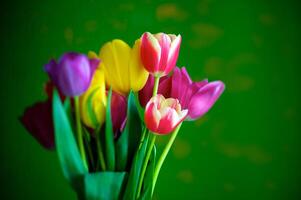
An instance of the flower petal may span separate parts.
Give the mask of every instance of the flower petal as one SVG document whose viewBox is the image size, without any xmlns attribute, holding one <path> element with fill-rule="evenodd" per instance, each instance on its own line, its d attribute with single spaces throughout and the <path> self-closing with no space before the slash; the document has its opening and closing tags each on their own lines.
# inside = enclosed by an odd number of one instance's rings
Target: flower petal
<svg viewBox="0 0 301 200">
<path fill-rule="evenodd" d="M 23 115 L 20 119 L 23 125 L 38 142 L 47 149 L 53 149 L 55 145 L 54 138 L 54 131 L 52 117 L 51 101 L 49 98 L 48 100 L 43 102 L 39 102 L 30 107 L 28 107 L 25 111 Z"/>
<path fill-rule="evenodd" d="M 149 74 L 148 72 L 143 66 L 140 56 L 140 49 L 141 43 L 140 39 L 138 40 L 136 40 L 136 41 L 131 52 L 131 57 L 129 63 L 129 72 L 130 86 L 133 91 L 137 91 L 141 90 L 146 83 Z"/>
<path fill-rule="evenodd" d="M 181 35 L 178 35 L 171 43 L 171 45 L 169 51 L 167 62 L 167 64 L 164 72 L 167 74 L 176 66 L 176 64 L 178 57 L 180 49 L 181 39 Z"/>
<path fill-rule="evenodd" d="M 161 52 L 159 66 L 158 71 L 159 73 L 163 73 L 164 72 L 166 67 L 167 67 L 168 61 L 169 51 L 171 42 L 170 38 L 167 34 L 161 33 L 157 34 L 155 36 L 157 39 L 161 48 Z M 162 74 L 162 75 L 166 75 L 168 73 L 164 74 L 166 73 Z"/>
<path fill-rule="evenodd" d="M 198 118 L 202 116 L 210 109 L 220 96 L 224 90 L 225 86 L 223 82 L 219 81 L 216 81 L 209 83 L 201 88 L 197 93 L 193 95 L 192 99 L 190 100 L 189 109 L 188 118 L 193 120 Z"/>
<path fill-rule="evenodd" d="M 141 40 L 141 58 L 144 66 L 149 72 L 154 73 L 158 71 L 159 64 L 160 60 L 161 52 L 161 48 L 157 40 L 151 33 L 147 32 L 143 34 Z"/>
<path fill-rule="evenodd" d="M 130 57 L 131 48 L 124 42 L 121 40 L 117 40 L 117 39 L 107 43 L 101 48 L 99 56 L 102 61 L 103 66 L 105 71 L 106 82 L 111 86 L 113 90 L 122 93 L 126 93 L 124 92 L 129 91 L 129 78 L 128 65 Z"/>
<path fill-rule="evenodd" d="M 156 132 L 158 128 L 160 122 L 161 116 L 159 111 L 158 111 L 156 103 L 151 101 L 146 105 L 145 114 L 145 124 L 147 125 L 148 129 L 152 131 L 152 132 Z"/>
</svg>

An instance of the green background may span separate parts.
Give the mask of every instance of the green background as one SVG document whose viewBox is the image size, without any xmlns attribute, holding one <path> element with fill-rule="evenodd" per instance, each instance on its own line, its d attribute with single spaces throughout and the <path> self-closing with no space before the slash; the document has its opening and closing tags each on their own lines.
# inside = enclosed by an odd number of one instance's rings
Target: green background
<svg viewBox="0 0 301 200">
<path fill-rule="evenodd" d="M 210 80 L 223 80 L 226 85 L 226 90 L 214 107 L 208 114 L 199 120 L 185 123 L 171 152 L 160 174 L 156 190 L 155 199 L 200 199 L 204 200 L 219 199 L 275 199 L 300 199 L 301 194 L 300 129 L 300 69 L 301 65 L 300 50 L 300 5 L 295 1 L 267 1 L 257 0 L 237 1 L 233 0 L 225 1 L 212 0 L 167 2 L 146 0 L 142 1 L 69 1 L 54 0 L 50 1 L 11 1 L 1 5 L 1 129 L 0 150 L 1 199 L 75 199 L 75 195 L 63 177 L 55 152 L 46 151 L 26 132 L 17 119 L 28 105 L 45 98 L 41 88 L 48 77 L 42 72 L 42 66 L 52 57 L 58 57 L 64 52 L 73 50 L 82 52 L 97 51 L 105 41 L 120 38 L 131 44 L 145 31 L 174 33 L 183 35 L 178 66 L 186 66 L 194 81 L 206 78 Z"/>
</svg>

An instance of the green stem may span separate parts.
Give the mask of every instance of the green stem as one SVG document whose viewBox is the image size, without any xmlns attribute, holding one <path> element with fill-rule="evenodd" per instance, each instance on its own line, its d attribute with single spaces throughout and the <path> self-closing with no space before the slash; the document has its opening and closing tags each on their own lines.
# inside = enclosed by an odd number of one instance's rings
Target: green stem
<svg viewBox="0 0 301 200">
<path fill-rule="evenodd" d="M 99 135 L 99 131 L 96 136 L 96 138 L 97 150 L 100 163 L 101 168 L 104 172 L 106 169 L 106 167 L 104 159 L 104 155 L 102 149 L 101 143 Z"/>
<path fill-rule="evenodd" d="M 148 148 L 146 156 L 143 164 L 142 169 L 139 180 L 138 187 L 137 199 L 139 198 L 141 191 L 143 181 L 147 166 L 149 159 L 151 155 L 152 150 L 155 143 L 156 137 L 156 135 L 149 132 L 148 133 L 149 138 L 151 136 L 152 136 L 151 139 L 150 146 L 148 146 Z M 158 88 L 159 84 L 160 76 L 155 76 L 153 91 L 153 97 L 157 95 Z"/>
<path fill-rule="evenodd" d="M 175 129 L 171 135 L 171 136 L 160 157 L 154 171 L 153 180 L 152 193 L 153 193 L 156 183 L 159 173 L 165 159 L 166 159 L 168 152 L 169 152 L 172 145 L 180 129 L 181 125 L 182 124 L 179 124 L 176 129 Z"/>
<path fill-rule="evenodd" d="M 80 117 L 79 104 L 79 98 L 77 95 L 75 98 L 74 96 L 75 110 L 75 116 L 76 120 L 77 134 L 78 144 L 81 156 L 85 167 L 88 169 L 86 157 L 85 152 L 83 139 L 83 135 L 82 130 Z"/>
<path fill-rule="evenodd" d="M 149 147 L 148 146 L 148 150 L 143 164 L 142 170 L 140 176 L 138 187 L 137 200 L 140 196 L 141 190 L 142 189 L 142 185 L 146 170 L 149 159 L 151 155 L 152 150 L 155 143 L 156 137 L 156 135 L 149 132 L 149 134 L 152 134 L 152 136 Z"/>
<path fill-rule="evenodd" d="M 160 77 L 158 76 L 157 78 L 155 75 L 155 79 L 153 91 L 153 96 L 156 96 L 158 89 Z"/>
<path fill-rule="evenodd" d="M 91 147 L 89 142 L 87 138 L 88 137 L 83 138 L 86 140 L 84 140 L 87 148 L 88 156 L 89 157 L 88 160 L 90 157 L 91 165 L 93 166 L 91 166 L 94 171 L 95 167 L 95 164 L 93 155 Z"/>
</svg>

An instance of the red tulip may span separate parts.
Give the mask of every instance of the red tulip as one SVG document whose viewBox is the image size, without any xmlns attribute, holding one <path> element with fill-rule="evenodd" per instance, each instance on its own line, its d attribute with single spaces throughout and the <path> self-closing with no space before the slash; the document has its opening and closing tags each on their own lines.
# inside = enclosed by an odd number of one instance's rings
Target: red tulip
<svg viewBox="0 0 301 200">
<path fill-rule="evenodd" d="M 181 41 L 181 37 L 179 34 L 178 36 L 171 34 L 159 33 L 154 35 L 148 32 L 147 32 L 142 35 L 141 42 L 141 59 L 143 64 L 147 71 L 149 71 L 152 75 L 161 77 L 167 75 L 176 65 L 180 48 Z"/>
<path fill-rule="evenodd" d="M 177 126 L 179 124 L 184 120 L 188 112 L 188 110 L 182 110 L 179 101 L 176 99 L 171 98 L 165 99 L 162 95 L 158 94 L 150 99 L 146 106 L 145 113 L 145 122 L 148 129 L 154 133 L 161 134 L 167 134 L 173 131 Z"/>
</svg>

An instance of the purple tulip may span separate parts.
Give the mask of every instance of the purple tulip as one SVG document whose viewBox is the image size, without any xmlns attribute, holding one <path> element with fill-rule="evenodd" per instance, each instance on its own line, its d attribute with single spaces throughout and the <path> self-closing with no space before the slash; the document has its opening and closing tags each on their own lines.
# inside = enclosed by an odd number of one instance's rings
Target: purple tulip
<svg viewBox="0 0 301 200">
<path fill-rule="evenodd" d="M 224 83 L 220 81 L 208 82 L 208 80 L 204 80 L 199 82 L 193 82 L 186 71 L 185 67 L 180 68 L 176 67 L 172 75 L 160 81 L 158 90 L 158 94 L 162 94 L 164 97 L 169 98 L 169 97 L 173 98 L 178 99 L 183 109 L 188 109 L 188 114 L 185 120 L 194 120 L 204 115 L 214 104 L 223 92 L 225 87 Z M 150 76 L 146 84 L 143 89 L 139 93 L 139 100 L 142 106 L 145 106 L 151 97 L 152 93 L 151 93 L 154 83 L 153 78 Z"/>
<path fill-rule="evenodd" d="M 52 103 L 49 99 L 43 102 L 39 102 L 30 107 L 27 108 L 24 113 L 20 120 L 23 125 L 38 142 L 47 149 L 53 149 L 54 147 L 54 131 L 52 117 L 52 111 L 51 107 Z"/>
<path fill-rule="evenodd" d="M 100 62 L 98 59 L 89 59 L 86 55 L 72 52 L 66 53 L 59 59 L 58 63 L 52 59 L 49 63 L 45 65 L 45 70 L 49 75 L 52 80 L 55 84 L 58 89 L 65 95 L 71 97 L 80 95 L 87 90 L 89 86 L 95 70 Z"/>
</svg>

